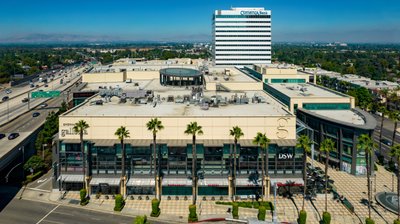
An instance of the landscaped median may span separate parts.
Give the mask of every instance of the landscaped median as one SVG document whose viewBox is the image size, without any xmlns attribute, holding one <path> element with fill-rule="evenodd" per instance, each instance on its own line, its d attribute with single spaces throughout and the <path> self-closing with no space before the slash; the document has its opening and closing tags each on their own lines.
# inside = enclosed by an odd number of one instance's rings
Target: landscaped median
<svg viewBox="0 0 400 224">
<path fill-rule="evenodd" d="M 226 205 L 231 206 L 234 204 L 232 203 L 237 203 L 239 207 L 246 208 L 252 208 L 257 209 L 261 206 L 263 206 L 266 210 L 270 210 L 273 211 L 273 206 L 272 202 L 268 201 L 249 201 L 233 202 L 229 202 L 217 201 L 216 204 L 219 205 Z"/>
</svg>

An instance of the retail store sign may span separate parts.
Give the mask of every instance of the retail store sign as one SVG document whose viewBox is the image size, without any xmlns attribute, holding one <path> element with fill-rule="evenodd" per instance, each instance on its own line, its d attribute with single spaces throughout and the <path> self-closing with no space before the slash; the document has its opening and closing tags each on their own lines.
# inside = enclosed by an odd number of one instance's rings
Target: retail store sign
<svg viewBox="0 0 400 224">
<path fill-rule="evenodd" d="M 283 160 L 292 159 L 294 155 L 291 153 L 279 153 L 278 155 L 278 159 L 281 160 Z"/>
<path fill-rule="evenodd" d="M 75 132 L 73 129 L 73 127 L 76 125 L 72 123 L 63 123 L 62 126 L 61 131 L 60 129 L 61 135 L 62 137 L 74 135 L 79 135 L 79 132 Z M 83 133 L 83 135 L 88 135 L 88 134 L 87 130 L 84 130 Z"/>
</svg>

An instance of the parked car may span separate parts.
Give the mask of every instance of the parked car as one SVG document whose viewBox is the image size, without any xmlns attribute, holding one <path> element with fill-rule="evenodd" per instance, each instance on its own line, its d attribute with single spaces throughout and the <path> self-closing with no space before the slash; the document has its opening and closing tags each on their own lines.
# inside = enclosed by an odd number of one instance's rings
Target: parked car
<svg viewBox="0 0 400 224">
<path fill-rule="evenodd" d="M 21 100 L 23 101 L 21 102 L 25 103 L 29 101 L 29 99 L 27 98 L 25 98 Z"/>
<path fill-rule="evenodd" d="M 4 139 L 2 138 L 6 137 L 6 135 L 2 133 L 0 133 L 0 139 Z"/>
<path fill-rule="evenodd" d="M 48 84 L 45 84 L 44 87 L 48 87 Z"/>
<path fill-rule="evenodd" d="M 19 135 L 19 133 L 11 133 L 8 137 L 9 140 L 12 140 L 18 137 Z"/>
<path fill-rule="evenodd" d="M 39 105 L 41 106 L 39 107 L 44 108 L 48 106 L 48 104 L 47 103 L 43 103 Z"/>
<path fill-rule="evenodd" d="M 11 89 L 7 89 L 5 90 L 6 94 L 8 94 L 12 93 L 12 90 Z"/>
<path fill-rule="evenodd" d="M 392 142 L 391 141 L 386 139 L 382 139 L 381 142 L 389 146 L 392 146 Z"/>
<path fill-rule="evenodd" d="M 32 117 L 37 117 L 41 114 L 38 112 L 34 112 L 32 115 Z"/>
<path fill-rule="evenodd" d="M 4 96 L 2 99 L 3 102 L 7 101 L 8 99 L 9 101 L 9 97 L 8 96 Z"/>
</svg>

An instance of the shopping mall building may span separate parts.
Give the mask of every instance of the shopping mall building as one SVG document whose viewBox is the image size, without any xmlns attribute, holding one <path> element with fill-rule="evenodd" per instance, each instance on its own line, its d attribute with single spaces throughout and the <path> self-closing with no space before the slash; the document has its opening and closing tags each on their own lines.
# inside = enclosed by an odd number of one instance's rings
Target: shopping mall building
<svg viewBox="0 0 400 224">
<path fill-rule="evenodd" d="M 120 192 L 121 162 L 121 145 L 114 133 L 120 126 L 124 126 L 130 131 L 130 137 L 125 140 L 127 180 L 126 191 L 128 195 L 150 195 L 155 193 L 155 182 L 152 167 L 152 133 L 147 130 L 146 123 L 153 118 L 159 118 L 165 128 L 157 133 L 157 160 L 162 174 L 160 191 L 162 195 L 191 195 L 192 137 L 183 133 L 188 123 L 196 121 L 202 127 L 204 134 L 197 136 L 196 147 L 197 151 L 198 195 L 230 195 L 233 187 L 228 179 L 230 174 L 234 148 L 233 140 L 228 131 L 234 126 L 239 126 L 245 134 L 238 140 L 236 194 L 245 196 L 261 194 L 261 159 L 260 148 L 252 142 L 258 131 L 264 133 L 271 141 L 269 145 L 268 172 L 270 179 L 266 181 L 265 191 L 269 193 L 275 184 L 283 191 L 288 184 L 295 188 L 302 185 L 303 151 L 295 148 L 297 135 L 307 132 L 315 141 L 315 159 L 319 156 L 319 142 L 328 137 L 334 139 L 338 151 L 331 153 L 333 165 L 347 172 L 355 174 L 363 174 L 366 165 L 362 161 L 362 155 L 356 149 L 357 137 L 363 133 L 371 134 L 376 124 L 369 115 L 354 108 L 354 98 L 312 84 L 308 75 L 289 68 L 265 67 L 257 65 L 239 68 L 226 68 L 185 65 L 174 66 L 162 64 L 156 66 L 146 61 L 146 65 L 131 65 L 104 71 L 99 68 L 94 72 L 83 74 L 83 82 L 88 83 L 84 91 L 96 93 L 59 117 L 59 134 L 53 156 L 56 167 L 54 187 L 60 190 L 80 190 L 83 184 L 82 163 L 79 134 L 73 132 L 72 127 L 80 120 L 86 121 L 90 126 L 84 134 L 84 143 L 88 166 L 90 193 L 114 194 Z"/>
</svg>

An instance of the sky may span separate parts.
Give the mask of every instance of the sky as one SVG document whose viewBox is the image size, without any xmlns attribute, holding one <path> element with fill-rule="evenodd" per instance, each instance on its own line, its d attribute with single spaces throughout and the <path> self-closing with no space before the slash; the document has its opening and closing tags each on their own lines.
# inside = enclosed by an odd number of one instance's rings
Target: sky
<svg viewBox="0 0 400 224">
<path fill-rule="evenodd" d="M 36 1 L 28 0 L 0 0 L 0 42 L 80 41 L 211 41 L 211 18 L 214 10 L 236 7 L 262 7 L 272 10 L 272 42 L 330 42 L 334 41 L 352 43 L 400 43 L 400 0 L 266 0 L 122 0 L 107 1 L 103 0 L 56 0 L 40 0 Z"/>
</svg>

